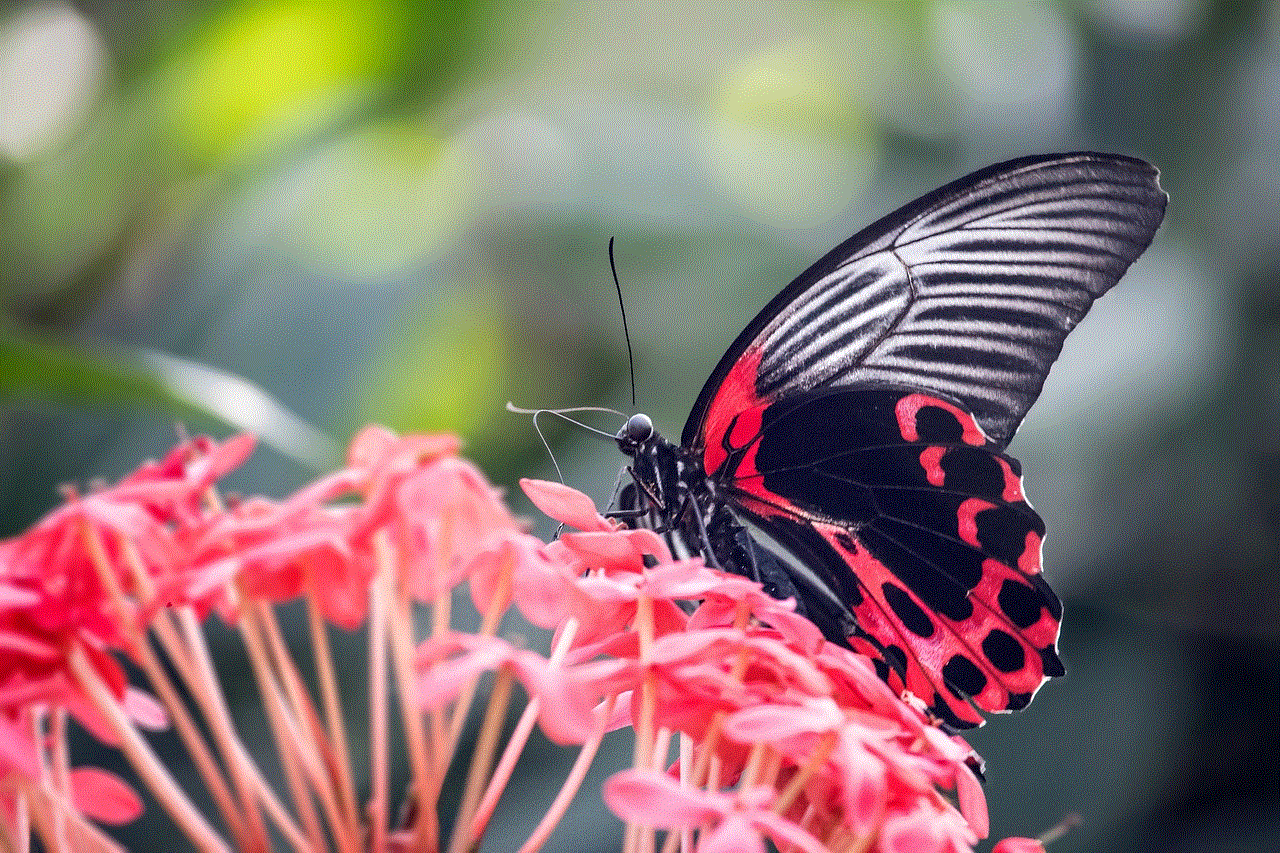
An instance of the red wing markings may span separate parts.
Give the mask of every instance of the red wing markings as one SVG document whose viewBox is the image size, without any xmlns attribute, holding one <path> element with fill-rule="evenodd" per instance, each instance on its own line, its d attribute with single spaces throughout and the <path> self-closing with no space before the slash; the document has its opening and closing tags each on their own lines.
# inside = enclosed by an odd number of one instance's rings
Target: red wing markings
<svg viewBox="0 0 1280 853">
<path fill-rule="evenodd" d="M 896 403 L 895 410 L 899 432 L 903 440 L 913 444 L 921 441 L 919 426 L 919 416 L 922 409 L 929 408 L 940 408 L 949 413 L 961 424 L 962 430 L 961 439 L 963 443 L 975 446 L 984 446 L 989 443 L 989 439 L 974 419 L 957 406 L 941 399 L 920 393 L 906 394 Z"/>
<path fill-rule="evenodd" d="M 705 444 L 703 451 L 704 471 L 710 476 L 725 463 L 729 453 L 724 444 L 734 448 L 742 447 L 758 438 L 762 431 L 761 419 L 768 401 L 760 398 L 755 389 L 761 353 L 757 347 L 744 352 L 724 377 L 707 411 L 706 421 L 700 427 L 699 442 Z"/>
<path fill-rule="evenodd" d="M 1040 578 L 1041 524 L 1025 500 L 1016 462 L 994 450 L 974 420 L 956 406 L 924 394 L 907 394 L 893 408 L 895 440 L 810 456 L 804 462 L 759 470 L 758 459 L 763 434 L 793 411 L 769 419 L 769 403 L 760 402 L 727 422 L 720 468 L 715 475 L 729 499 L 784 545 L 805 527 L 819 537 L 807 547 L 830 571 L 850 574 L 860 593 L 846 605 L 867 637 L 847 637 L 852 647 L 888 665 L 890 682 L 921 697 L 943 718 L 964 726 L 982 721 L 964 697 L 985 711 L 1020 709 L 1049 677 L 1063 672 L 1055 651 L 1060 613 L 1056 598 Z M 768 480 L 787 473 L 805 478 L 811 492 L 824 477 L 873 496 L 867 517 L 838 518 L 806 502 L 803 485 L 794 497 L 771 489 Z M 897 458 L 918 460 L 920 481 L 865 483 L 837 471 L 859 469 L 853 458 L 867 453 L 866 466 Z M 967 549 L 976 562 L 950 565 L 944 543 Z M 906 508 L 888 509 L 881 503 L 892 494 L 917 495 Z M 944 515 L 937 496 L 959 499 Z M 892 531 L 916 530 L 921 536 L 906 540 Z M 984 518 L 996 540 L 984 543 Z M 936 436 L 923 436 L 926 420 Z M 865 540 L 863 529 L 879 546 Z"/>
<path fill-rule="evenodd" d="M 895 645 L 908 659 L 898 662 L 905 670 L 907 689 L 934 705 L 943 700 L 955 714 L 976 724 L 981 717 L 966 717 L 955 701 L 948 701 L 941 690 L 949 688 L 957 695 L 967 694 L 978 707 L 988 711 L 1014 710 L 1026 704 L 1049 676 L 1062 674 L 1055 650 L 1059 624 L 1041 590 L 1025 573 L 988 557 L 983 563 L 981 580 L 965 594 L 973 609 L 969 617 L 955 621 L 929 607 L 887 566 L 859 541 L 856 531 L 842 525 L 814 519 L 773 501 L 766 504 L 756 498 L 749 510 L 754 514 L 768 506 L 777 522 L 810 525 L 831 549 L 835 558 L 850 570 L 863 594 L 863 603 L 852 608 L 859 626 L 883 646 Z M 873 657 L 886 657 L 882 647 Z"/>
</svg>

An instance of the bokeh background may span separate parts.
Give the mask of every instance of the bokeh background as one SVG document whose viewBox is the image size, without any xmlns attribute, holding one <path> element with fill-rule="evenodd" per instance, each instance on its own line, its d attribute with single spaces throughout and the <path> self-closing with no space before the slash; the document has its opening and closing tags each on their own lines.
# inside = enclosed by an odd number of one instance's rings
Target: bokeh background
<svg viewBox="0 0 1280 853">
<path fill-rule="evenodd" d="M 552 471 L 530 421 L 503 406 L 630 405 L 626 351 L 604 247 L 614 235 L 631 328 L 639 406 L 675 436 L 699 387 L 736 332 L 788 280 L 846 235 L 931 188 L 990 162 L 1030 153 L 1091 148 L 1143 156 L 1159 166 L 1172 203 L 1156 243 L 1072 337 L 1011 451 L 1023 460 L 1029 494 L 1047 521 L 1046 572 L 1067 603 L 1062 646 L 1069 671 L 1021 714 L 998 718 L 970 739 L 987 759 L 994 836 L 1040 833 L 1071 811 L 1085 819 L 1054 851 L 1275 851 L 1280 843 L 1280 203 L 1280 8 L 1268 3 L 1197 0 L 738 4 L 298 2 L 104 2 L 0 4 L 0 534 L 16 533 L 55 502 L 58 484 L 120 474 L 172 444 L 176 421 L 221 435 L 250 428 L 267 444 L 235 485 L 278 496 L 336 462 L 344 439 L 369 420 L 407 431 L 455 430 L 496 483 Z M 621 460 L 610 442 L 542 420 L 567 481 L 605 501 Z M 503 808 L 487 850 L 531 825 L 552 788 L 531 771 Z M 590 794 L 559 848 L 616 850 L 620 828 Z M 154 850 L 163 819 L 155 809 L 121 838 Z"/>
</svg>

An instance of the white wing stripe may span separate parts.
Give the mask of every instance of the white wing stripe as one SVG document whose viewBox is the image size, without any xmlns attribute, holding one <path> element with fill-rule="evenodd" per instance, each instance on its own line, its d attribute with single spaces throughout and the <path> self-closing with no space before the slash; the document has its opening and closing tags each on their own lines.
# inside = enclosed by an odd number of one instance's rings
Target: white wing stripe
<svg viewBox="0 0 1280 853">
<path fill-rule="evenodd" d="M 870 381 L 945 394 L 970 411 L 994 442 L 1006 444 L 1039 391 L 1068 333 L 1083 317 L 1094 299 L 1110 288 L 1149 244 L 1162 219 L 1166 200 L 1153 168 L 1135 159 L 1087 153 L 1024 159 L 988 168 L 939 190 L 872 225 L 831 252 L 786 288 L 739 336 L 707 383 L 686 427 L 686 439 L 697 440 L 718 387 L 748 347 L 762 354 L 752 391 L 759 399 L 782 399 L 820 387 L 845 387 Z"/>
</svg>

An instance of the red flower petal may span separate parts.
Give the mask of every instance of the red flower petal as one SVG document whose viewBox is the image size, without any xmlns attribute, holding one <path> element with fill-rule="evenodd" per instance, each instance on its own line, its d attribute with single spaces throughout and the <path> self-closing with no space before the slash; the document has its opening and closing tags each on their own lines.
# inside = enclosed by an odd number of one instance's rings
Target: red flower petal
<svg viewBox="0 0 1280 853">
<path fill-rule="evenodd" d="M 644 770 L 631 769 L 616 773 L 603 784 L 603 795 L 606 805 L 620 818 L 626 821 L 657 828 L 678 829 L 695 828 L 722 815 L 727 808 L 727 798 L 723 795 L 684 786 L 665 774 Z"/>
<path fill-rule="evenodd" d="M 560 483 L 526 478 L 520 480 L 521 488 L 538 509 L 550 518 L 582 531 L 614 531 L 616 526 L 599 515 L 593 502 L 585 495 Z"/>
<path fill-rule="evenodd" d="M 993 848 L 991 853 L 1047 853 L 1043 843 L 1036 839 L 1017 837 L 1010 837 L 997 842 Z"/>
<path fill-rule="evenodd" d="M 40 772 L 40 761 L 35 745 L 25 731 L 10 720 L 7 715 L 0 714 L 0 779 L 16 773 L 31 779 L 37 778 Z"/>
<path fill-rule="evenodd" d="M 134 820 L 141 815 L 143 808 L 142 801 L 130 786 L 119 777 L 105 770 L 94 767 L 79 767 L 71 770 L 69 776 L 72 798 L 78 808 L 89 817 L 102 823 L 121 825 Z"/>
</svg>

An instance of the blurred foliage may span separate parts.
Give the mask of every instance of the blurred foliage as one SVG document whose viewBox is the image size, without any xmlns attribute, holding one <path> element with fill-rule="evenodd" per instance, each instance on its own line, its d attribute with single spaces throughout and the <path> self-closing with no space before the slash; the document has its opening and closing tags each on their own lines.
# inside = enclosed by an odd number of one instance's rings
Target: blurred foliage
<svg viewBox="0 0 1280 853">
<path fill-rule="evenodd" d="M 997 720 L 973 739 L 989 760 L 995 832 L 1034 834 L 1076 809 L 1087 821 L 1054 850 L 1280 850 L 1280 574 L 1280 42 L 1280 9 L 1268 2 L 1076 0 L 1017 3 L 953 0 L 903 2 L 548 4 L 328 0 L 184 3 L 103 0 L 0 5 L 0 392 L 0 520 L 16 531 L 54 503 L 57 483 L 119 473 L 170 445 L 174 421 L 257 430 L 271 446 L 245 474 L 244 489 L 279 495 L 335 456 L 343 438 L 368 420 L 407 430 L 455 430 L 497 482 L 552 470 L 530 422 L 502 406 L 630 405 L 625 344 L 604 248 L 614 234 L 637 364 L 639 401 L 672 436 L 712 364 L 752 314 L 809 262 L 878 215 L 968 170 L 1024 153 L 1091 148 L 1135 154 L 1160 165 L 1173 201 L 1155 246 L 1074 335 L 1016 444 L 1034 501 L 1048 522 L 1047 571 L 1068 602 L 1064 649 L 1071 675 L 1022 714 Z M 542 420 L 567 479 L 604 499 L 621 462 L 608 442 Z M 509 816 L 537 813 L 536 777 Z"/>
</svg>

